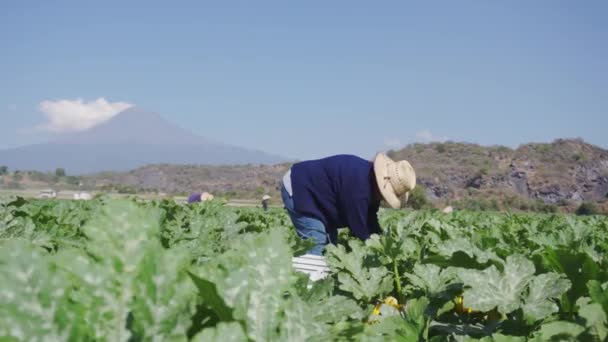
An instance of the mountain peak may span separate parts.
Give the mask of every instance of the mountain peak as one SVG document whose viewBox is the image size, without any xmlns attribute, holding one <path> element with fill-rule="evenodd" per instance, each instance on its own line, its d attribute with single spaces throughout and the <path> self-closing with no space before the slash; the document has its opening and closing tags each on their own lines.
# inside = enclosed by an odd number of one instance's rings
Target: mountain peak
<svg viewBox="0 0 608 342">
<path fill-rule="evenodd" d="M 137 107 L 133 107 L 119 113 L 110 119 L 85 131 L 70 134 L 56 141 L 58 143 L 89 144 L 95 144 L 100 143 L 105 144 L 132 143 L 156 145 L 166 144 L 179 145 L 200 145 L 210 143 L 207 139 L 196 135 L 171 123 L 158 114 Z"/>
<path fill-rule="evenodd" d="M 130 108 L 116 115 L 110 119 L 85 131 L 62 135 L 60 139 L 44 144 L 33 145 L 0 151 L 0 160 L 12 169 L 31 170 L 52 170 L 59 167 L 65 168 L 69 173 L 81 173 L 128 170 L 150 164 L 201 164 L 212 165 L 247 164 L 251 163 L 258 164 L 284 162 L 284 158 L 267 154 L 263 152 L 212 141 L 195 134 L 172 123 L 155 113 L 138 108 Z"/>
</svg>

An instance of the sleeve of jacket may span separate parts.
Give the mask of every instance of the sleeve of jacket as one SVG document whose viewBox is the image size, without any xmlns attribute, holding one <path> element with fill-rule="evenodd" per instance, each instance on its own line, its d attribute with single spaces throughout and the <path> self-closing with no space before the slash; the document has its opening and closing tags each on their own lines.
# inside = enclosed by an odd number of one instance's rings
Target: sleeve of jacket
<svg viewBox="0 0 608 342">
<path fill-rule="evenodd" d="M 381 234 L 382 230 L 379 224 L 377 213 L 379 208 L 379 206 L 370 206 L 368 209 L 368 218 L 367 225 L 369 232 L 370 236 L 372 234 Z"/>
<path fill-rule="evenodd" d="M 347 208 L 347 215 L 346 219 L 352 235 L 362 240 L 365 240 L 369 238 L 371 234 L 370 229 L 374 229 L 376 227 L 368 227 L 370 216 L 369 218 L 370 211 L 369 204 L 366 199 L 354 199 L 348 204 Z"/>
</svg>

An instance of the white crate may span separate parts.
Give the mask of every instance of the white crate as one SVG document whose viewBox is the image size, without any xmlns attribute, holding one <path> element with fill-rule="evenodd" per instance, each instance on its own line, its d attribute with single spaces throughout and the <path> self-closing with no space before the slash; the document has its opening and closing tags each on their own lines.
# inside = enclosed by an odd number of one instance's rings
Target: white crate
<svg viewBox="0 0 608 342">
<path fill-rule="evenodd" d="M 292 258 L 293 266 L 295 270 L 309 275 L 309 277 L 312 281 L 316 281 L 324 278 L 329 275 L 330 271 L 325 261 L 324 257 L 310 254 L 306 254 L 299 257 Z"/>
</svg>

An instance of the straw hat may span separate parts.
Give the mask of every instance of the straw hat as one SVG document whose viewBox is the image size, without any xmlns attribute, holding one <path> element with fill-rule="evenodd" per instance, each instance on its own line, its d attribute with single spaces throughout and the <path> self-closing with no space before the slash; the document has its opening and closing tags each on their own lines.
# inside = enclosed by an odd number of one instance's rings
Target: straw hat
<svg viewBox="0 0 608 342">
<path fill-rule="evenodd" d="M 212 200 L 214 199 L 214 196 L 211 194 L 207 192 L 205 192 L 201 194 L 201 200 L 202 202 Z"/>
<path fill-rule="evenodd" d="M 262 200 L 265 200 L 263 201 L 268 200 L 272 198 L 268 195 L 264 195 L 262 198 Z"/>
<path fill-rule="evenodd" d="M 416 176 L 413 168 L 408 161 L 404 160 L 396 162 L 391 159 L 383 153 L 378 153 L 375 158 L 373 164 L 379 190 L 383 198 L 392 208 L 397 209 L 401 207 L 402 202 L 400 198 L 405 196 L 405 203 L 409 196 L 409 192 L 414 189 L 416 182 Z"/>
</svg>

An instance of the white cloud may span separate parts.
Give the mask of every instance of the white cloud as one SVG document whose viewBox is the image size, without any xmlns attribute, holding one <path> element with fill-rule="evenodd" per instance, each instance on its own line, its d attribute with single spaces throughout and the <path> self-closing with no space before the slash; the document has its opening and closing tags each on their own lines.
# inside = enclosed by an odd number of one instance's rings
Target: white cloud
<svg viewBox="0 0 608 342">
<path fill-rule="evenodd" d="M 427 142 L 443 142 L 447 140 L 448 140 L 448 138 L 444 136 L 435 136 L 430 130 L 426 129 L 425 130 L 419 131 L 415 134 L 415 136 L 418 141 Z"/>
<path fill-rule="evenodd" d="M 37 128 L 39 129 L 54 132 L 59 132 L 82 131 L 95 126 L 111 118 L 117 114 L 133 106 L 132 104 L 124 102 L 109 102 L 104 97 L 88 102 L 81 99 L 70 100 L 42 101 L 37 108 L 47 117 L 48 122 Z"/>
</svg>

